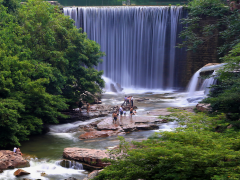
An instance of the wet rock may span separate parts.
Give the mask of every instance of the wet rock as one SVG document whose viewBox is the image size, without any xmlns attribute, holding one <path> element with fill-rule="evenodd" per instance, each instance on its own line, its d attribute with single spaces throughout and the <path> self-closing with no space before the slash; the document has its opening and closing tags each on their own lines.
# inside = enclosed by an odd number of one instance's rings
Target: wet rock
<svg viewBox="0 0 240 180">
<path fill-rule="evenodd" d="M 168 123 L 168 120 L 166 119 L 162 119 L 162 121 L 160 122 L 164 123 Z"/>
<path fill-rule="evenodd" d="M 64 180 L 79 180 L 73 177 L 70 177 Z"/>
<path fill-rule="evenodd" d="M 90 124 L 86 125 L 80 125 L 79 128 L 80 131 L 91 132 L 92 131 L 96 131 L 95 127 L 94 127 Z"/>
<path fill-rule="evenodd" d="M 115 84 L 110 84 L 110 90 L 113 92 L 117 93 L 118 91 L 114 85 Z"/>
<path fill-rule="evenodd" d="M 150 99 L 146 98 L 138 98 L 140 99 L 134 99 L 138 102 L 140 102 L 148 100 Z"/>
<path fill-rule="evenodd" d="M 204 112 L 210 111 L 211 107 L 210 109 L 210 104 L 209 104 L 200 103 L 196 105 L 196 109 L 199 111 Z"/>
<path fill-rule="evenodd" d="M 17 154 L 12 151 L 8 150 L 1 150 L 0 153 L 0 170 L 10 169 L 19 168 L 28 167 L 30 166 L 28 161 L 24 159 L 21 155 Z"/>
<path fill-rule="evenodd" d="M 74 160 L 82 162 L 89 164 L 93 166 L 101 167 L 105 167 L 105 166 L 109 165 L 109 163 L 105 163 L 101 161 L 101 160 L 105 158 L 109 158 L 108 152 L 105 150 L 92 149 L 80 148 L 72 147 L 74 148 L 65 148 L 63 153 L 63 157 L 67 159 Z"/>
<path fill-rule="evenodd" d="M 159 129 L 159 126 L 157 125 L 151 124 L 153 125 L 140 125 L 136 126 L 136 129 L 139 130 L 150 130 Z"/>
<path fill-rule="evenodd" d="M 14 172 L 14 175 L 17 177 L 30 174 L 30 173 L 21 169 L 18 169 L 18 170 Z"/>
<path fill-rule="evenodd" d="M 103 170 L 95 170 L 89 174 L 88 177 L 87 177 L 82 180 L 90 180 L 96 177 L 99 173 L 100 172 Z"/>
<path fill-rule="evenodd" d="M 119 83 L 116 83 L 117 86 L 120 91 L 124 90 L 123 89 Z"/>
<path fill-rule="evenodd" d="M 104 131 L 95 131 L 87 132 L 79 136 L 79 139 L 89 139 L 100 138 L 112 136 L 120 134 L 122 134 L 122 132 L 109 130 L 104 130 L 106 131 L 102 130 Z"/>
</svg>

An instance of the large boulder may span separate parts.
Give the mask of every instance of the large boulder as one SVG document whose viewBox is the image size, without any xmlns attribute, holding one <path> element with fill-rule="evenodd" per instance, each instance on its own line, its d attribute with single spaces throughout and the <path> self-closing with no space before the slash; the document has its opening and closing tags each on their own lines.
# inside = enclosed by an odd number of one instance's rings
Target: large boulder
<svg viewBox="0 0 240 180">
<path fill-rule="evenodd" d="M 28 161 L 24 159 L 21 155 L 17 154 L 12 151 L 8 150 L 1 150 L 0 153 L 0 170 L 10 169 L 19 168 L 28 167 L 30 166 Z"/>
<path fill-rule="evenodd" d="M 17 177 L 30 174 L 30 173 L 21 169 L 19 169 L 15 171 L 14 174 L 16 177 Z"/>
<path fill-rule="evenodd" d="M 63 157 L 67 159 L 83 162 L 89 164 L 93 166 L 101 167 L 105 167 L 106 166 L 110 164 L 102 162 L 102 159 L 107 158 L 109 158 L 109 154 L 108 154 L 107 150 L 90 149 L 82 148 L 73 147 L 71 148 L 65 148 L 63 153 Z"/>
</svg>

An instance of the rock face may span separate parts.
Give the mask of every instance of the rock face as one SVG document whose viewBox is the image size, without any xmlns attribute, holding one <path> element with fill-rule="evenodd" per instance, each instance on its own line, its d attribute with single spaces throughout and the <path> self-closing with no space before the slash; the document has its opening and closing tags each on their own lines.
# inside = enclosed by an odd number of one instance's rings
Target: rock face
<svg viewBox="0 0 240 180">
<path fill-rule="evenodd" d="M 102 167 L 104 167 L 110 164 L 106 163 L 100 161 L 105 158 L 109 158 L 109 156 L 106 150 L 89 149 L 83 148 L 78 148 L 75 147 L 71 148 L 65 148 L 63 153 L 63 157 L 69 159 L 78 161 L 83 162 L 89 164 L 93 166 Z"/>
<path fill-rule="evenodd" d="M 30 166 L 28 161 L 24 160 L 22 156 L 13 152 L 14 151 L 6 150 L 1 150 L 0 153 L 0 170 L 10 169 L 19 168 L 28 167 Z"/>
<path fill-rule="evenodd" d="M 18 169 L 18 170 L 14 172 L 14 175 L 17 177 L 30 174 L 30 173 L 25 171 L 21 169 Z"/>
</svg>

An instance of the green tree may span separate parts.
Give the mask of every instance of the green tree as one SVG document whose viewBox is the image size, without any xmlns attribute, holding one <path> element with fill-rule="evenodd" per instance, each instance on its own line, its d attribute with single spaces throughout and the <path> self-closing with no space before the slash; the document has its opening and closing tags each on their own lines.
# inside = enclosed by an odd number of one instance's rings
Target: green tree
<svg viewBox="0 0 240 180">
<path fill-rule="evenodd" d="M 102 73 L 93 68 L 100 62 L 100 57 L 104 56 L 100 51 L 100 46 L 96 43 L 88 39 L 86 33 L 81 33 L 81 28 L 79 31 L 73 24 L 73 20 L 70 20 L 69 17 L 63 15 L 57 7 L 53 6 L 46 2 L 35 0 L 31 0 L 22 5 L 20 9 L 18 19 L 23 30 L 23 34 L 24 36 L 22 40 L 24 47 L 29 50 L 31 57 L 39 62 L 49 63 L 53 68 L 54 76 L 51 77 L 49 85 L 47 87 L 47 92 L 54 94 L 61 94 L 69 100 L 70 106 L 74 106 L 79 99 L 81 94 L 87 91 L 92 93 L 101 92 L 104 82 L 101 78 Z"/>
<path fill-rule="evenodd" d="M 99 72 L 93 68 L 100 62 L 99 58 L 104 54 L 99 51 L 99 45 L 88 39 L 86 34 L 84 34 L 73 25 L 73 21 L 68 17 L 64 16 L 57 7 L 51 5 L 47 2 L 35 0 L 31 0 L 21 5 L 13 14 L 8 12 L 8 7 L 4 7 L 0 2 L 0 81 L 0 135 L 1 139 L 0 143 L 0 147 L 5 147 L 9 145 L 19 145 L 19 141 L 23 141 L 27 139 L 30 134 L 34 134 L 41 133 L 43 123 L 57 123 L 57 117 L 66 118 L 60 111 L 74 106 L 79 99 L 81 93 L 88 91 L 92 93 L 100 92 L 104 82 L 101 78 L 102 72 Z"/>
</svg>

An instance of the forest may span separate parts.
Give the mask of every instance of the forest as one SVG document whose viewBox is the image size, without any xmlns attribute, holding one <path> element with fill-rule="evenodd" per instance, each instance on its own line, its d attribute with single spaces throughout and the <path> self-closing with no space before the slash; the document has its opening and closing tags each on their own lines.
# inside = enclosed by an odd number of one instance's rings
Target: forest
<svg viewBox="0 0 240 180">
<path fill-rule="evenodd" d="M 102 72 L 98 72 L 94 67 L 101 61 L 100 58 L 104 55 L 100 50 L 100 46 L 95 42 L 88 39 L 87 35 L 73 25 L 73 21 L 63 15 L 59 8 L 43 1 L 33 0 L 20 4 L 18 0 L 5 0 L 0 2 L 0 89 L 0 147 L 6 147 L 12 145 L 20 145 L 19 142 L 27 140 L 30 135 L 41 133 L 43 124 L 50 123 L 58 123 L 57 117 L 67 118 L 60 111 L 65 109 L 77 107 L 80 100 L 80 95 L 86 91 L 93 93 L 101 92 L 104 83 L 101 78 Z"/>
</svg>

